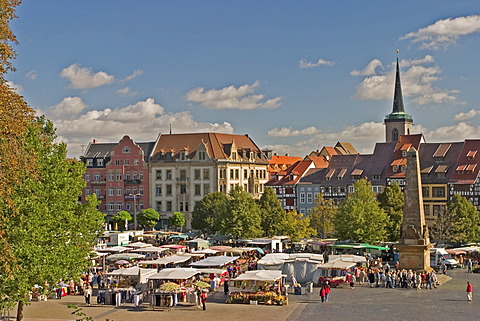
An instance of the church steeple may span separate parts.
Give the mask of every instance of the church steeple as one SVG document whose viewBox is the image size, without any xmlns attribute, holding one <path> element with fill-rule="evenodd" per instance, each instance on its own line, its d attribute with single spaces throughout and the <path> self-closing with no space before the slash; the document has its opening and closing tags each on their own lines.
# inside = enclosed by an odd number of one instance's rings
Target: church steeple
<svg viewBox="0 0 480 321">
<path fill-rule="evenodd" d="M 393 113 L 405 113 L 402 93 L 400 76 L 399 65 L 398 57 L 397 56 L 396 69 L 396 74 L 395 87 L 394 94 L 393 109 Z"/>
<path fill-rule="evenodd" d="M 386 133 L 386 142 L 398 141 L 399 137 L 402 135 L 410 135 L 413 122 L 412 116 L 406 113 L 404 107 L 400 76 L 399 61 L 397 55 L 396 68 L 396 73 L 394 95 L 393 105 L 393 109 L 391 113 L 385 117 Z"/>
</svg>

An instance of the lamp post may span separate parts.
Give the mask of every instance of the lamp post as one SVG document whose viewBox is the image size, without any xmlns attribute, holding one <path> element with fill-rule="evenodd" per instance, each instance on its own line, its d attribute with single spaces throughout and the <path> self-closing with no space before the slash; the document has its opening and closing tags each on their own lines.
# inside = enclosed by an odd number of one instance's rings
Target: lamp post
<svg viewBox="0 0 480 321">
<path fill-rule="evenodd" d="M 137 215 L 136 208 L 136 202 L 137 196 L 140 196 L 140 193 L 138 193 L 132 194 L 134 193 L 128 195 L 133 196 L 134 202 L 134 230 L 137 230 L 137 217 L 136 213 Z"/>
</svg>

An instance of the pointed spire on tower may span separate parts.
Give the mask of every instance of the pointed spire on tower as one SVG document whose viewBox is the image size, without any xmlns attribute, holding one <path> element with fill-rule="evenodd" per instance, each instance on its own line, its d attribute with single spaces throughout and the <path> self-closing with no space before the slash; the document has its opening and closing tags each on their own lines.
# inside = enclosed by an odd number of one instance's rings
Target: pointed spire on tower
<svg viewBox="0 0 480 321">
<path fill-rule="evenodd" d="M 396 72 L 396 77 L 394 94 L 393 109 L 393 113 L 403 113 L 405 112 L 404 108 L 402 91 L 401 86 L 400 74 L 399 67 L 398 53 L 399 51 L 397 50 Z"/>
</svg>

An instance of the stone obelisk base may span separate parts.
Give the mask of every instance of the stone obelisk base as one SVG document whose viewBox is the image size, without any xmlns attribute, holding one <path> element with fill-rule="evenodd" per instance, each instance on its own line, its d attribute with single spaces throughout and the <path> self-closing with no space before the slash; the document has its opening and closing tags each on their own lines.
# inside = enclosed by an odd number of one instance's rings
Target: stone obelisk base
<svg viewBox="0 0 480 321">
<path fill-rule="evenodd" d="M 432 246 L 431 244 L 425 245 L 406 245 L 398 244 L 396 246 L 399 252 L 400 269 L 410 269 L 416 271 L 424 271 L 428 272 L 432 270 L 430 266 L 430 249 Z"/>
</svg>

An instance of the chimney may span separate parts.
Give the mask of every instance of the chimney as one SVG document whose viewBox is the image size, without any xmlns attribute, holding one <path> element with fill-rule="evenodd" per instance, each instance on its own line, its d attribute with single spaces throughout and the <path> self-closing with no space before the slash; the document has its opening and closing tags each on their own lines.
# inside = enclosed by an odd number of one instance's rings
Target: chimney
<svg viewBox="0 0 480 321">
<path fill-rule="evenodd" d="M 289 156 L 289 153 L 286 153 L 285 156 Z"/>
<path fill-rule="evenodd" d="M 93 139 L 93 144 L 96 144 L 97 142 L 97 140 L 95 139 Z"/>
</svg>

